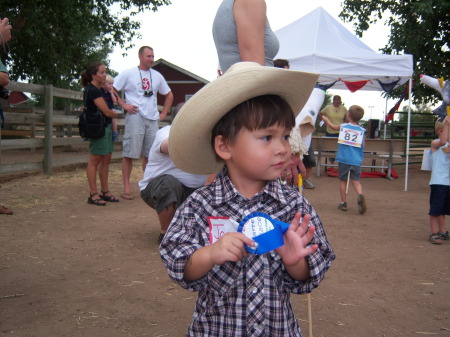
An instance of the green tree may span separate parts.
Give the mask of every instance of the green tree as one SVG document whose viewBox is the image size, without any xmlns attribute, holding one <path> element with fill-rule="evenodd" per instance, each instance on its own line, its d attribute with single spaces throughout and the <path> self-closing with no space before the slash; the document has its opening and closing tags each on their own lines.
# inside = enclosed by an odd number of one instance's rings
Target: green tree
<svg viewBox="0 0 450 337">
<path fill-rule="evenodd" d="M 103 60 L 108 65 L 108 55 L 116 45 L 126 49 L 133 47 L 131 40 L 135 37 L 139 37 L 140 22 L 133 21 L 132 17 L 138 13 L 147 10 L 157 11 L 158 6 L 171 4 L 169 0 L 57 0 L 3 0 L 0 9 L 0 18 L 8 17 L 13 28 L 12 33 L 13 38 L 10 43 L 10 52 L 4 59 L 8 67 L 11 80 L 28 80 L 33 83 L 42 84 L 52 84 L 57 87 L 68 88 L 77 83 L 81 72 L 89 62 L 96 60 Z"/>
<path fill-rule="evenodd" d="M 387 16 L 385 23 L 390 27 L 390 33 L 387 45 L 381 51 L 387 54 L 412 54 L 414 59 L 414 73 L 413 77 L 414 103 L 436 103 L 442 99 L 439 93 L 432 89 L 421 84 L 419 78 L 419 74 L 426 74 L 435 77 L 442 77 L 450 81 L 450 50 L 449 46 L 450 38 L 450 1 L 445 0 L 344 0 L 340 16 L 344 21 L 353 22 L 356 33 L 361 37 L 370 25 Z M 394 93 L 395 97 L 400 95 L 401 88 Z"/>
</svg>

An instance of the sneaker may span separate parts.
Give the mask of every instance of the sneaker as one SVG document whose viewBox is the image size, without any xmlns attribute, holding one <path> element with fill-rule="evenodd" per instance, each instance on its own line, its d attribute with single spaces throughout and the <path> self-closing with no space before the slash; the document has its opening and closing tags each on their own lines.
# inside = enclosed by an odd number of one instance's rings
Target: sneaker
<svg viewBox="0 0 450 337">
<path fill-rule="evenodd" d="M 341 202 L 337 207 L 339 210 L 343 211 L 347 211 L 347 204 L 346 202 Z"/>
<path fill-rule="evenodd" d="M 311 179 L 308 178 L 303 181 L 303 187 L 306 189 L 314 189 L 315 187 L 316 186 L 312 183 Z"/>
<path fill-rule="evenodd" d="M 0 214 L 11 215 L 13 214 L 13 211 L 1 205 L 0 206 Z"/>
<path fill-rule="evenodd" d="M 112 133 L 113 141 L 114 142 L 116 143 L 119 142 L 119 133 L 117 131 L 113 131 Z"/>
<path fill-rule="evenodd" d="M 358 206 L 359 214 L 363 214 L 367 211 L 367 207 L 364 195 L 363 194 L 359 194 L 357 198 L 357 202 Z"/>
<path fill-rule="evenodd" d="M 444 233 L 439 232 L 438 234 L 441 239 L 446 240 L 450 240 L 450 235 L 448 231 L 447 231 Z"/>
</svg>

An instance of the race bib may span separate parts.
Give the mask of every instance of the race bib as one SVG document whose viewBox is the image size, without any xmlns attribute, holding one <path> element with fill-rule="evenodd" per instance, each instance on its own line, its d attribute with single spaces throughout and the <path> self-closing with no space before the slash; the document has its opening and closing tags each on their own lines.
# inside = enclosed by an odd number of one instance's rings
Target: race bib
<svg viewBox="0 0 450 337">
<path fill-rule="evenodd" d="M 342 144 L 351 146 L 361 148 L 363 140 L 364 135 L 364 131 L 360 131 L 349 128 L 345 126 L 341 126 L 338 141 L 339 144 Z"/>
</svg>

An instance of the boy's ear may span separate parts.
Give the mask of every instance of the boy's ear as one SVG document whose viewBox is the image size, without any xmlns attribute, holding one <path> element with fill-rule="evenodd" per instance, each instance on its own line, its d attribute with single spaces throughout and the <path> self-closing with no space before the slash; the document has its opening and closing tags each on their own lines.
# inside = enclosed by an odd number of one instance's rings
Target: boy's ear
<svg viewBox="0 0 450 337">
<path fill-rule="evenodd" d="M 231 158 L 231 154 L 228 142 L 225 142 L 225 141 L 222 135 L 219 135 L 215 137 L 214 144 L 214 149 L 217 155 L 224 160 L 228 160 Z"/>
</svg>

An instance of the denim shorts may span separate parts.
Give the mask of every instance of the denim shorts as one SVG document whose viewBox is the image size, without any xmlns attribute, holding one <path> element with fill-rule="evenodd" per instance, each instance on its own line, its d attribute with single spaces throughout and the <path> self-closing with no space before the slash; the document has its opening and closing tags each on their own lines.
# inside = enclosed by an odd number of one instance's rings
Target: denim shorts
<svg viewBox="0 0 450 337">
<path fill-rule="evenodd" d="M 449 197 L 450 190 L 450 186 L 440 185 L 430 185 L 430 208 L 429 215 L 431 216 L 450 215 L 450 195 Z"/>
<path fill-rule="evenodd" d="M 339 179 L 342 180 L 346 181 L 348 177 L 348 173 L 350 170 L 350 179 L 353 180 L 358 181 L 360 180 L 361 172 L 361 166 L 351 165 L 346 164 L 342 163 L 338 163 L 338 169 Z"/>
</svg>

